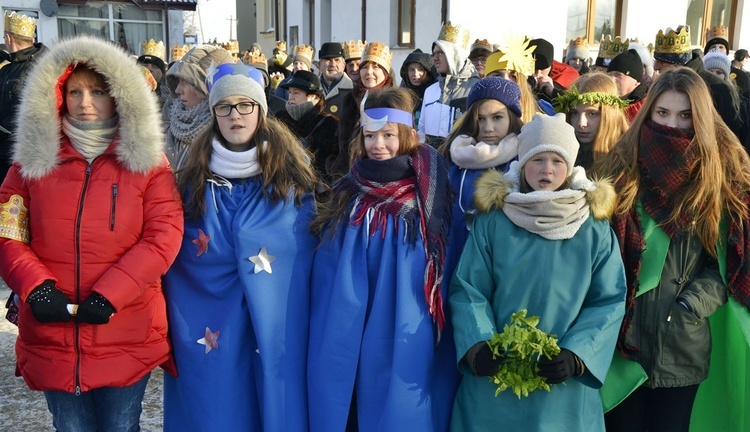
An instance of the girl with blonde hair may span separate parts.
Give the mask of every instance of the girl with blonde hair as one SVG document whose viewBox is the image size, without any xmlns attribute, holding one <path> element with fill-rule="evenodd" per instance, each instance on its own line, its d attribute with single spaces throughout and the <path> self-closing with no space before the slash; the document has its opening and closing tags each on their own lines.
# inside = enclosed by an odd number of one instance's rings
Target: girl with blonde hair
<svg viewBox="0 0 750 432">
<path fill-rule="evenodd" d="M 245 430 L 290 431 L 307 430 L 306 363 L 311 265 L 316 239 L 308 231 L 315 205 L 312 195 L 317 180 L 309 156 L 293 133 L 277 120 L 267 117 L 267 105 L 260 72 L 254 68 L 239 63 L 221 65 L 209 71 L 208 84 L 212 124 L 210 131 L 196 139 L 178 176 L 178 185 L 183 197 L 186 219 L 181 251 L 165 279 L 172 339 L 179 376 L 165 378 L 164 427 L 166 431 Z"/>
<path fill-rule="evenodd" d="M 629 124 L 624 112 L 628 104 L 618 97 L 617 85 L 609 75 L 601 72 L 589 72 L 576 80 L 568 91 L 555 100 L 555 105 L 557 110 L 566 114 L 566 119 L 574 128 L 580 147 L 576 163 L 588 170 L 592 168 L 594 163 L 609 151 L 628 128 Z"/>
<path fill-rule="evenodd" d="M 455 365 L 455 351 L 443 304 L 446 294 L 442 285 L 445 251 L 450 223 L 450 188 L 444 159 L 430 145 L 420 145 L 413 124 L 413 96 L 408 89 L 396 88 L 369 92 L 364 104 L 353 166 L 334 186 L 329 200 L 313 225 L 323 237 L 315 255 L 312 285 L 308 378 L 310 431 L 448 430 L 451 408 L 459 377 Z"/>
<path fill-rule="evenodd" d="M 738 141 L 715 110 L 707 87 L 699 75 L 688 68 L 682 67 L 662 73 L 653 83 L 649 95 L 630 128 L 613 149 L 596 164 L 596 172 L 614 178 L 619 197 L 613 222 L 625 264 L 628 290 L 625 317 L 620 332 L 615 360 L 604 387 L 606 408 L 618 405 L 606 415 L 607 431 L 631 431 L 746 430 L 750 427 L 742 415 L 732 415 L 724 401 L 744 401 L 749 383 L 745 360 L 750 353 L 747 338 L 738 329 L 749 322 L 747 308 L 750 304 L 750 264 L 746 255 L 750 249 L 750 219 L 747 211 L 750 200 L 750 160 Z"/>
</svg>

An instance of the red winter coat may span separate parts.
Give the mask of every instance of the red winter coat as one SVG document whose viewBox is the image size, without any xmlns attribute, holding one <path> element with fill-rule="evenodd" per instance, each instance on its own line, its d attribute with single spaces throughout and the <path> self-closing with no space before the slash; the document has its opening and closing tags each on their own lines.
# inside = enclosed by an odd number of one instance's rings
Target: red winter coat
<svg viewBox="0 0 750 432">
<path fill-rule="evenodd" d="M 158 109 L 135 64 L 122 52 L 111 49 L 108 43 L 92 39 L 66 41 L 56 47 L 57 55 L 43 57 L 28 77 L 20 111 L 15 161 L 0 190 L 3 224 L 22 206 L 29 210 L 16 219 L 28 221 L 28 241 L 17 235 L 22 224 L 14 222 L 0 228 L 0 253 L 0 273 L 13 291 L 20 297 L 19 336 L 16 344 L 17 368 L 29 387 L 38 390 L 85 391 L 106 386 L 123 387 L 136 382 L 157 366 L 172 359 L 167 334 L 167 318 L 161 278 L 173 261 L 180 247 L 183 228 L 182 208 L 172 172 L 163 154 Z M 73 62 L 84 62 L 104 75 L 115 99 L 120 120 L 118 135 L 106 151 L 89 164 L 58 131 L 61 118 L 61 85 L 67 79 Z M 48 278 L 77 305 L 96 291 L 111 302 L 116 312 L 107 324 L 94 325 L 72 321 L 63 323 L 40 323 L 34 317 L 25 299 L 33 289 Z M 48 102 L 56 97 L 57 105 Z"/>
</svg>

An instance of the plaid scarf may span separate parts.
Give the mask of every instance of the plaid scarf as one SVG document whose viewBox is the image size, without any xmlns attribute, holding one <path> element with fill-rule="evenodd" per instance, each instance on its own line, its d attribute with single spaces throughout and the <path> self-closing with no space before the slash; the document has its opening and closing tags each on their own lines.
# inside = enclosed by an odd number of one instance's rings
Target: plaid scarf
<svg viewBox="0 0 750 432">
<path fill-rule="evenodd" d="M 667 223 L 670 213 L 689 178 L 689 168 L 695 164 L 697 155 L 693 141 L 694 132 L 659 125 L 647 120 L 641 130 L 638 165 L 642 174 L 640 199 L 644 209 L 665 232 L 671 238 L 684 227 L 690 225 L 690 215 L 680 215 L 675 223 Z M 618 238 L 626 272 L 627 291 L 625 317 L 621 326 L 618 342 L 618 349 L 627 357 L 639 348 L 625 344 L 625 336 L 632 322 L 636 295 L 639 288 L 638 276 L 645 243 L 638 214 L 635 208 L 627 215 L 614 215 L 612 222 L 614 230 Z M 740 221 L 733 220 L 730 226 L 727 251 L 727 281 L 730 294 L 745 306 L 750 307 L 750 257 L 746 253 L 750 248 L 750 221 L 746 216 Z M 623 186 L 619 184 L 615 187 L 619 189 Z M 750 201 L 746 196 L 749 206 Z"/>
<path fill-rule="evenodd" d="M 351 223 L 358 226 L 364 221 L 371 209 L 373 218 L 370 224 L 370 235 L 374 235 L 379 229 L 384 238 L 388 215 L 402 219 L 407 227 L 410 244 L 416 243 L 416 228 L 418 228 L 423 240 L 427 263 L 425 271 L 424 293 L 436 330 L 436 344 L 445 325 L 443 300 L 440 290 L 442 281 L 445 252 L 451 221 L 451 197 L 447 163 L 432 147 L 420 145 L 410 155 L 397 157 L 384 161 L 365 159 L 356 161 L 348 174 L 334 186 L 334 195 L 346 188 L 356 196 L 350 208 Z"/>
</svg>

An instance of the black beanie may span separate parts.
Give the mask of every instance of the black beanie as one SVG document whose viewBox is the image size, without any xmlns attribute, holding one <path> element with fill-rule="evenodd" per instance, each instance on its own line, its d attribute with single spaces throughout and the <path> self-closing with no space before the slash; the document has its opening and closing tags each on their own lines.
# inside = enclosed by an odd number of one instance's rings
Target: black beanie
<svg viewBox="0 0 750 432">
<path fill-rule="evenodd" d="M 158 57 L 150 55 L 143 55 L 137 58 L 137 63 L 142 64 L 151 64 L 163 71 L 166 72 L 165 65 L 164 61 Z"/>
<path fill-rule="evenodd" d="M 620 54 L 613 58 L 609 65 L 607 70 L 608 72 L 615 71 L 620 72 L 631 77 L 640 83 L 642 81 L 643 73 L 643 64 L 641 59 L 636 50 L 630 48 L 629 50 Z"/>
<path fill-rule="evenodd" d="M 552 44 L 546 40 L 540 38 L 538 39 L 533 39 L 529 41 L 529 47 L 536 47 L 532 53 L 532 55 L 535 60 L 535 70 L 541 70 L 552 66 L 554 58 L 554 48 Z"/>
</svg>

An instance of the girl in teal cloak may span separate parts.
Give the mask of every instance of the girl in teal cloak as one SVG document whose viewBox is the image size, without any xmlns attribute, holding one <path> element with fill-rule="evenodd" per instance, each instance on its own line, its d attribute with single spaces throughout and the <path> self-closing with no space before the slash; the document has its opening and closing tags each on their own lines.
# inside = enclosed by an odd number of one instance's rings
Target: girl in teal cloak
<svg viewBox="0 0 750 432">
<path fill-rule="evenodd" d="M 708 89 L 699 75 L 686 67 L 660 73 L 632 125 L 611 152 L 596 167 L 598 172 L 614 178 L 619 197 L 613 221 L 625 264 L 628 290 L 626 315 L 620 333 L 615 360 L 602 392 L 608 405 L 620 404 L 606 414 L 607 431 L 750 431 L 747 403 L 750 387 L 747 363 L 750 353 L 746 334 L 750 328 L 747 307 L 750 303 L 750 261 L 747 254 L 750 247 L 750 175 L 748 155 L 715 110 Z"/>
<path fill-rule="evenodd" d="M 606 375 L 624 311 L 625 276 L 616 238 L 607 220 L 614 208 L 615 197 L 612 185 L 605 181 L 591 182 L 581 167 L 572 167 L 579 147 L 572 128 L 560 113 L 553 117 L 537 115 L 520 130 L 518 159 L 504 176 L 496 171 L 489 171 L 478 180 L 475 203 L 479 212 L 450 285 L 450 303 L 459 367 L 464 376 L 454 403 L 451 431 L 600 431 L 604 429 L 603 411 L 598 390 Z M 520 399 L 508 390 L 495 397 L 496 386 L 488 377 L 496 373 L 504 358 L 493 358 L 487 342 L 509 322 L 511 315 L 522 309 L 540 317 L 538 328 L 547 333 L 557 335 L 561 352 L 550 359 L 539 359 L 539 373 L 551 387 L 551 392 L 535 391 Z"/>
</svg>

